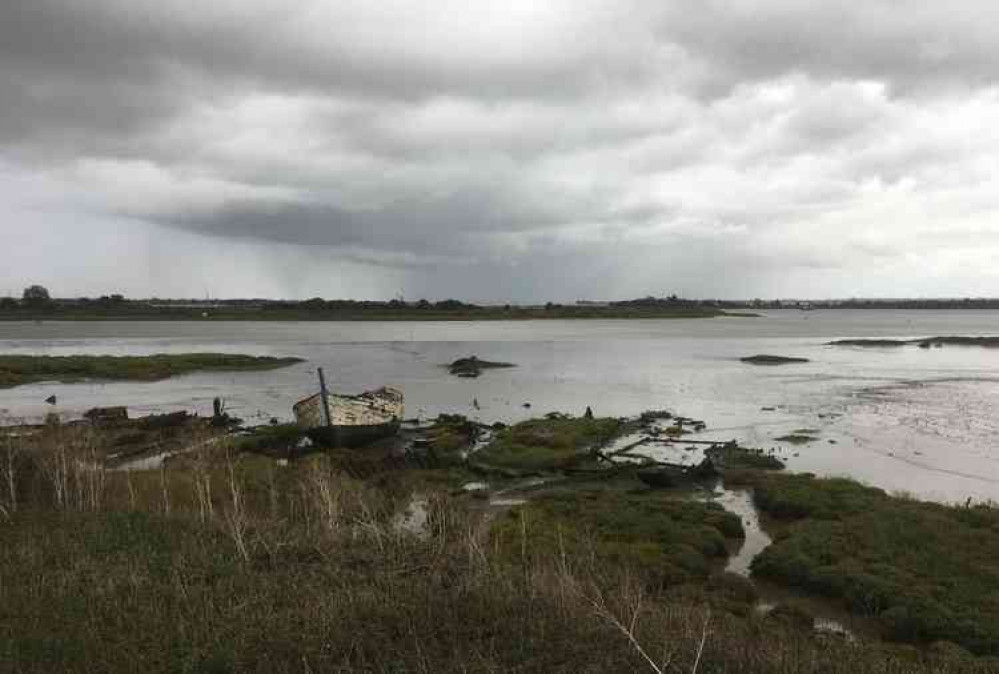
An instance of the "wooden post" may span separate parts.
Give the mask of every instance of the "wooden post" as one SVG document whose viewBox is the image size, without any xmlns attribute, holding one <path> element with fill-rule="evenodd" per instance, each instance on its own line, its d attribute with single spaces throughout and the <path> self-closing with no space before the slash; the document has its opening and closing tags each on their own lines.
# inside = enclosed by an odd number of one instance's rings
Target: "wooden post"
<svg viewBox="0 0 999 674">
<path fill-rule="evenodd" d="M 323 369 L 318 367 L 318 373 L 320 384 L 320 390 L 323 420 L 327 428 L 332 427 L 332 422 L 329 404 L 329 399 Z"/>
<path fill-rule="evenodd" d="M 320 381 L 320 391 L 323 415 L 328 432 L 327 441 L 332 443 L 333 447 L 339 447 L 340 443 L 340 436 L 339 429 L 334 426 L 330 408 L 329 395 L 325 380 L 324 373 L 322 368 L 318 368 L 318 373 Z"/>
</svg>

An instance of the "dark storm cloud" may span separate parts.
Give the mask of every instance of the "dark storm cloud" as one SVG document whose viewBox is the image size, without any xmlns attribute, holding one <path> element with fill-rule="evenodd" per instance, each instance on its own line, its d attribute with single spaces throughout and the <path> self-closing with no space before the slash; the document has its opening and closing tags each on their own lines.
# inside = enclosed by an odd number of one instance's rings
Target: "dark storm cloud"
<svg viewBox="0 0 999 674">
<path fill-rule="evenodd" d="M 269 203 L 251 202 L 228 204 L 221 210 L 204 214 L 179 214 L 171 220 L 177 226 L 225 236 L 245 236 L 292 243 L 345 246 L 370 246 L 398 252 L 463 254 L 475 245 L 474 235 L 506 230 L 529 229 L 544 223 L 543 209 L 528 215 L 492 202 L 496 194 L 465 192 L 429 200 L 406 200 L 375 209 L 350 211 L 325 203 Z M 547 220 L 553 224 L 557 221 L 552 214 Z"/>
<path fill-rule="evenodd" d="M 362 8 L 350 3 L 312 1 L 292 4 L 270 0 L 242 3 L 201 3 L 170 0 L 156 4 L 126 0 L 92 0 L 84 4 L 62 0 L 35 0 L 5 7 L 0 56 L 34 73 L 54 72 L 127 81 L 169 74 L 172 68 L 207 72 L 274 90 L 356 91 L 395 97 L 420 97 L 437 92 L 465 93 L 480 96 L 551 96 L 585 87 L 605 74 L 618 76 L 642 71 L 612 39 L 594 40 L 595 29 L 610 30 L 623 18 L 607 11 L 592 11 L 592 3 L 579 3 L 578 12 L 570 12 L 576 3 L 555 3 L 548 10 L 518 2 L 519 8 L 498 11 L 487 3 L 443 3 L 381 2 Z M 613 21 L 597 25 L 603 14 Z M 571 32 L 586 31 L 579 41 Z"/>
<path fill-rule="evenodd" d="M 0 227 L 45 222 L 53 236 L 82 222 L 105 238 L 130 226 L 154 256 L 176 253 L 179 240 L 206 248 L 233 242 L 272 280 L 252 288 L 308 294 L 308 284 L 337 275 L 336 292 L 352 286 L 376 293 L 404 284 L 427 294 L 532 298 L 642 293 L 670 286 L 691 294 L 784 294 L 778 278 L 814 280 L 814 293 L 834 293 L 874 260 L 898 276 L 933 266 L 937 278 L 995 277 L 957 261 L 961 232 L 995 230 L 999 97 L 996 80 L 999 10 L 987 2 L 751 2 L 744 0 L 652 3 L 600 0 L 492 3 L 467 1 L 346 3 L 332 0 L 227 2 L 105 0 L 33 0 L 0 6 Z M 147 287 L 155 288 L 171 266 L 144 261 L 150 271 Z M 26 273 L 15 258 L 7 270 L 12 283 Z M 256 282 L 230 267 L 233 286 Z M 730 275 L 713 273 L 721 261 Z"/>
</svg>

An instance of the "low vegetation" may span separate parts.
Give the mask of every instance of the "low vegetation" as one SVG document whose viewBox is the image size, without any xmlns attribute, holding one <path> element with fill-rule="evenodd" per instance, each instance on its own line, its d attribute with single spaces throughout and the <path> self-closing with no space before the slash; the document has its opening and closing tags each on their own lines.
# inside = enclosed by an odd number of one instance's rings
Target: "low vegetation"
<svg viewBox="0 0 999 674">
<path fill-rule="evenodd" d="M 757 506 L 782 525 L 777 539 L 753 564 L 754 574 L 809 592 L 842 600 L 850 610 L 875 619 L 888 639 L 915 644 L 950 642 L 979 655 L 999 655 L 999 562 L 999 510 L 989 507 L 953 507 L 896 497 L 846 479 L 819 479 L 806 475 L 756 475 L 752 478 Z"/>
<path fill-rule="evenodd" d="M 744 536 L 740 519 L 716 504 L 686 500 L 662 491 L 640 488 L 625 491 L 598 489 L 580 489 L 547 495 L 532 500 L 530 504 L 511 511 L 506 518 L 494 526 L 494 534 L 513 544 L 521 536 L 523 527 L 531 528 L 534 542 L 550 549 L 563 549 L 574 555 L 586 552 L 607 561 L 639 571 L 650 583 L 674 585 L 708 578 L 713 562 L 728 557 L 727 539 L 738 539 Z"/>
<path fill-rule="evenodd" d="M 616 436 L 624 423 L 617 418 L 578 418 L 561 415 L 553 415 L 548 418 L 525 421 L 500 431 L 491 444 L 475 455 L 476 462 L 498 467 L 529 470 L 551 470 L 565 468 L 587 461 L 590 457 L 589 450 L 598 448 Z"/>
<path fill-rule="evenodd" d="M 991 336 L 970 337 L 968 336 L 943 336 L 939 337 L 935 337 L 915 341 L 921 345 L 942 346 L 946 345 L 959 346 L 976 346 L 990 348 L 995 348 L 999 347 L 999 337 Z"/>
<path fill-rule="evenodd" d="M 878 348 L 891 347 L 900 347 L 912 343 L 910 340 L 887 339 L 844 339 L 830 342 L 826 345 L 837 346 L 850 346 Z"/>
<path fill-rule="evenodd" d="M 776 437 L 775 441 L 796 445 L 808 444 L 819 440 L 820 430 L 812 428 L 800 428 L 794 430 L 789 433 Z"/>
<path fill-rule="evenodd" d="M 201 446 L 156 471 L 106 471 L 97 458 L 107 453 L 101 428 L 52 426 L 25 446 L 22 438 L 0 437 L 0 670 L 16 672 L 468 672 L 731 672 L 740 674 L 992 672 L 996 663 L 972 658 L 956 647 L 920 650 L 818 637 L 787 622 L 746 611 L 755 596 L 744 580 L 723 573 L 704 578 L 704 564 L 720 558 L 718 543 L 737 537 L 738 521 L 706 504 L 671 502 L 662 495 L 631 493 L 546 500 L 511 517 L 500 516 L 499 531 L 491 535 L 469 498 L 455 499 L 442 492 L 423 492 L 427 525 L 412 532 L 396 524 L 409 499 L 389 474 L 361 481 L 345 476 L 327 456 L 313 455 L 283 465 L 263 456 L 236 453 L 223 441 Z M 655 584 L 645 572 L 668 569 Z"/>
<path fill-rule="evenodd" d="M 764 354 L 750 356 L 741 358 L 741 362 L 760 365 L 780 365 L 785 364 L 806 363 L 810 361 L 806 358 L 792 357 Z"/>
<path fill-rule="evenodd" d="M 67 383 L 88 380 L 120 380 L 153 381 L 188 373 L 203 371 L 246 371 L 269 370 L 290 366 L 303 361 L 299 358 L 259 356 L 215 353 L 193 353 L 189 354 L 159 354 L 147 356 L 48 356 L 0 355 L 0 388 L 11 387 L 38 381 L 57 381 Z"/>
<path fill-rule="evenodd" d="M 717 468 L 726 470 L 740 470 L 744 469 L 757 470 L 782 470 L 786 465 L 769 451 L 757 448 L 745 448 L 733 443 L 728 443 L 721 445 L 714 446 L 706 451 L 706 456 L 711 459 Z"/>
<path fill-rule="evenodd" d="M 306 442 L 307 435 L 303 427 L 295 423 L 279 423 L 252 427 L 233 440 L 233 446 L 237 451 L 258 453 L 266 455 L 287 457 L 294 453 L 301 443 Z"/>
<path fill-rule="evenodd" d="M 776 437 L 775 440 L 781 442 L 797 445 L 807 444 L 816 441 L 818 438 L 809 433 L 795 432 Z"/>
<path fill-rule="evenodd" d="M 457 359 L 448 365 L 450 374 L 461 377 L 472 378 L 480 376 L 484 370 L 491 369 L 502 369 L 516 367 L 511 363 L 483 360 L 474 355 L 469 357 Z"/>
<path fill-rule="evenodd" d="M 936 336 L 938 337 L 920 338 L 903 340 L 895 339 L 846 339 L 829 342 L 828 345 L 867 347 L 898 347 L 910 345 L 917 345 L 924 348 L 946 346 L 973 346 L 989 348 L 999 348 L 999 337 L 993 336 Z"/>
<path fill-rule="evenodd" d="M 436 458 L 447 463 L 453 463 L 462 461 L 462 453 L 470 448 L 480 432 L 479 426 L 462 415 L 454 414 L 440 414 L 428 431 L 428 438 L 430 449 Z"/>
</svg>

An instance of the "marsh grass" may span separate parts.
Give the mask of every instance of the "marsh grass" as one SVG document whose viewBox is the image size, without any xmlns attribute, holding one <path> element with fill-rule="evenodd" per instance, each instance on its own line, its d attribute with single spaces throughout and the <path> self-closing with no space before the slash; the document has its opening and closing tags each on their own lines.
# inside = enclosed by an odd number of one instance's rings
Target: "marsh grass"
<svg viewBox="0 0 999 674">
<path fill-rule="evenodd" d="M 783 523 L 778 539 L 753 562 L 753 573 L 816 594 L 840 599 L 851 611 L 876 619 L 886 638 L 907 643 L 925 644 L 940 641 L 953 643 L 981 655 L 999 655 L 999 555 L 999 511 L 987 505 L 968 507 L 949 506 L 896 497 L 846 479 L 821 479 L 799 475 L 757 475 L 754 479 L 756 504 L 767 514 Z"/>
<path fill-rule="evenodd" d="M 568 491 L 546 495 L 532 500 L 529 505 L 513 510 L 494 527 L 494 535 L 510 539 L 517 538 L 520 527 L 529 525 L 543 549 L 569 550 L 576 555 L 581 551 L 633 569 L 657 584 L 675 584 L 708 578 L 713 561 L 727 557 L 726 539 L 740 539 L 743 535 L 741 520 L 716 504 L 690 501 L 662 491 L 637 488 L 627 492 L 594 489 Z"/>
<path fill-rule="evenodd" d="M 798 432 L 797 431 L 792 433 L 783 435 L 775 438 L 776 441 L 797 445 L 807 444 L 819 440 L 814 435 Z"/>
<path fill-rule="evenodd" d="M 494 466 L 532 470 L 549 470 L 569 467 L 586 459 L 586 450 L 597 448 L 617 435 L 622 427 L 622 421 L 614 418 L 575 418 L 560 415 L 552 418 L 528 420 L 502 430 L 490 445 L 477 453 L 476 460 Z"/>
<path fill-rule="evenodd" d="M 765 450 L 761 448 L 745 448 L 732 443 L 710 447 L 705 454 L 720 468 L 724 469 L 727 477 L 731 471 L 752 470 L 781 470 L 785 468 L 784 462 L 775 455 L 772 450 Z"/>
<path fill-rule="evenodd" d="M 240 436 L 233 441 L 238 451 L 287 456 L 303 438 L 307 437 L 306 429 L 296 423 L 285 423 L 257 426 L 252 428 L 244 435 Z"/>
<path fill-rule="evenodd" d="M 453 415 L 443 414 L 438 416 L 428 433 L 428 438 L 435 457 L 445 463 L 453 464 L 462 462 L 461 453 L 471 447 L 480 431 L 477 425 L 462 415 Z"/>
<path fill-rule="evenodd" d="M 152 381 L 197 371 L 228 371 L 271 370 L 303 362 L 298 358 L 283 358 L 213 353 L 193 353 L 189 354 L 159 354 L 147 356 L 40 356 L 0 355 L 0 388 L 12 387 L 33 382 L 44 381 L 74 382 L 85 380 L 129 380 Z"/>
<path fill-rule="evenodd" d="M 629 672 L 924 672 L 989 671 L 986 666 L 952 650 L 923 652 L 816 639 L 802 631 L 731 612 L 706 597 L 697 584 L 650 584 L 641 567 L 600 555 L 598 542 L 622 522 L 597 523 L 590 537 L 524 524 L 508 536 L 486 536 L 489 522 L 443 492 L 427 495 L 428 527 L 417 536 L 392 524 L 401 502 L 397 494 L 345 476 L 330 459 L 317 454 L 283 468 L 265 457 L 240 454 L 222 442 L 207 444 L 156 471 L 107 471 L 100 464 L 78 471 L 101 452 L 100 436 L 58 436 L 53 428 L 50 444 L 10 452 L 0 482 L 17 486 L 14 496 L 3 490 L 4 517 L 0 517 L 0 671 L 21 672 Z M 681 542 L 691 522 L 687 514 L 667 512 Z M 731 594 L 744 594 L 745 588 L 730 581 L 719 583 Z M 596 501 L 586 517 L 599 519 Z"/>
</svg>

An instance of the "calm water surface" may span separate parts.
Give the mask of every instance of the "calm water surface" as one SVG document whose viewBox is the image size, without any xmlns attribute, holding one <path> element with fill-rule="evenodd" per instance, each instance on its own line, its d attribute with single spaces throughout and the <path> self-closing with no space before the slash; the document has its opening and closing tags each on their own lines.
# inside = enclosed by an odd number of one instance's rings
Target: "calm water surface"
<svg viewBox="0 0 999 674">
<path fill-rule="evenodd" d="M 999 350 L 953 347 L 938 349 L 867 349 L 824 346 L 830 340 L 851 337 L 918 337 L 940 335 L 999 335 L 999 311 L 768 311 L 762 317 L 681 320 L 380 323 L 71 322 L 0 323 L 0 352 L 31 354 L 142 354 L 211 351 L 300 356 L 309 362 L 276 372 L 189 375 L 155 383 L 38 384 L 0 391 L 0 417 L 35 420 L 52 410 L 43 400 L 57 394 L 57 412 L 71 418 L 96 405 L 126 404 L 134 414 L 181 408 L 210 414 L 212 397 L 222 395 L 231 411 L 251 421 L 290 417 L 291 404 L 316 388 L 315 367 L 324 366 L 336 391 L 355 392 L 391 383 L 406 392 L 408 416 L 458 412 L 486 421 L 512 421 L 553 411 L 580 413 L 588 406 L 601 415 L 631 415 L 650 408 L 665 408 L 706 421 L 710 436 L 778 449 L 793 469 L 852 476 L 891 490 L 905 490 L 940 501 L 999 498 Z M 492 371 L 475 380 L 451 378 L 441 364 L 470 355 L 518 363 L 518 368 Z M 773 367 L 748 366 L 737 359 L 760 352 L 809 358 L 808 364 Z M 814 429 L 819 440 L 797 448 L 774 439 L 800 428 Z"/>
</svg>

